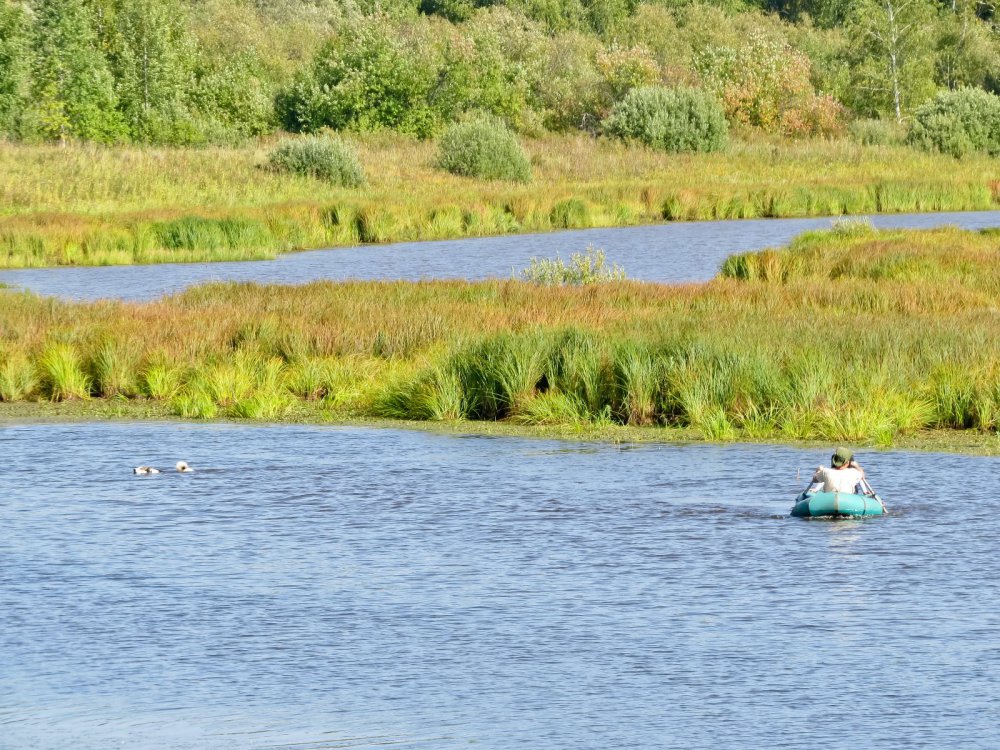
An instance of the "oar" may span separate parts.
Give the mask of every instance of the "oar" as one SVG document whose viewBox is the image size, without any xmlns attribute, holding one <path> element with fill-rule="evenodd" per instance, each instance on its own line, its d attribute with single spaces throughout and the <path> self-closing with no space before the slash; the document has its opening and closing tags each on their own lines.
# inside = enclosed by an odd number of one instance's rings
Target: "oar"
<svg viewBox="0 0 1000 750">
<path fill-rule="evenodd" d="M 871 486 L 868 481 L 866 476 L 862 475 L 862 479 L 861 482 L 864 488 L 869 495 L 877 500 L 880 504 L 884 513 L 886 513 L 887 509 L 884 503 Z"/>
</svg>

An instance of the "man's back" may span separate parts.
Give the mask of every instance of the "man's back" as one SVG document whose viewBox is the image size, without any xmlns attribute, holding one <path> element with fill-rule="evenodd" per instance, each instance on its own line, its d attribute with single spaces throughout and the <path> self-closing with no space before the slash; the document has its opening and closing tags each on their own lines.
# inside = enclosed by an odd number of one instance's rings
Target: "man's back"
<svg viewBox="0 0 1000 750">
<path fill-rule="evenodd" d="M 820 467 L 813 478 L 813 483 L 823 482 L 822 491 L 829 492 L 854 493 L 856 486 L 863 480 L 863 473 L 859 469 L 848 467 L 838 469 L 825 467 Z"/>
</svg>

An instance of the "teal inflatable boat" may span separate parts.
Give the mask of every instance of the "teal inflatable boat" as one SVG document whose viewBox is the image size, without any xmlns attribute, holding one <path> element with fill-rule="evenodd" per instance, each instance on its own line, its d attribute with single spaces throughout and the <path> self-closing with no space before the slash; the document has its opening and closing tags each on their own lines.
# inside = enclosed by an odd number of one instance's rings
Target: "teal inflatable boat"
<svg viewBox="0 0 1000 750">
<path fill-rule="evenodd" d="M 798 496 L 791 511 L 791 515 L 797 517 L 859 517 L 884 515 L 887 511 L 880 497 L 876 494 L 864 495 L 835 492 L 803 492 Z"/>
</svg>

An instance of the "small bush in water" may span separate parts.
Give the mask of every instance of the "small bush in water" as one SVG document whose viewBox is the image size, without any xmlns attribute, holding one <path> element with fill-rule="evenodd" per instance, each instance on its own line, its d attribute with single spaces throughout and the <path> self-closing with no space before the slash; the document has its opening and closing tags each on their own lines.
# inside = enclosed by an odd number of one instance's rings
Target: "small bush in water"
<svg viewBox="0 0 1000 750">
<path fill-rule="evenodd" d="M 552 286 L 563 285 L 586 285 L 603 282 L 625 280 L 627 275 L 624 270 L 616 264 L 609 267 L 606 262 L 604 250 L 589 247 L 585 253 L 575 253 L 571 255 L 568 264 L 558 256 L 554 259 L 532 258 L 528 267 L 522 271 L 521 278 L 539 284 Z"/>
<path fill-rule="evenodd" d="M 651 147 L 670 152 L 708 152 L 720 150 L 727 144 L 728 126 L 722 107 L 716 98 L 706 92 L 693 89 L 669 89 L 661 87 L 640 87 L 632 90 L 616 105 L 604 123 L 604 131 L 608 134 L 622 139 L 639 141 Z"/>
<path fill-rule="evenodd" d="M 965 88 L 954 91 L 944 91 L 916 110 L 909 137 L 911 143 L 929 151 L 935 150 L 959 157 L 978 150 L 995 156 L 1000 154 L 1000 96 L 978 89 Z"/>
<path fill-rule="evenodd" d="M 438 162 L 440 167 L 454 174 L 490 180 L 502 180 L 514 182 L 529 182 L 531 178 L 531 168 L 528 158 L 516 137 L 501 120 L 492 116 L 483 115 L 451 126 L 440 138 Z"/>
<path fill-rule="evenodd" d="M 356 153 L 350 145 L 342 141 L 330 138 L 317 136 L 308 136 L 296 139 L 284 141 L 271 151 L 268 157 L 268 166 L 274 171 L 314 177 L 345 187 L 359 187 L 365 183 L 364 173 Z"/>
</svg>

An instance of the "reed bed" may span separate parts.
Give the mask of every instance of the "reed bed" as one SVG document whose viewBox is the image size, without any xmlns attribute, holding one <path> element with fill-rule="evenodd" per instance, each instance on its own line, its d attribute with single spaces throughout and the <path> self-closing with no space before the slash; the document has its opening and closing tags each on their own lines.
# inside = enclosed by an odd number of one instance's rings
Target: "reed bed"
<svg viewBox="0 0 1000 750">
<path fill-rule="evenodd" d="M 211 283 L 153 303 L 64 302 L 7 290 L 0 294 L 0 401 L 99 399 L 162 402 L 180 417 L 279 420 L 310 414 L 418 420 L 486 420 L 528 425 L 655 425 L 684 428 L 707 439 L 851 440 L 883 445 L 929 428 L 998 432 L 1000 416 L 1000 233 L 947 229 L 919 232 L 842 228 L 802 236 L 788 248 L 733 257 L 719 278 L 706 284 L 672 286 L 622 281 L 579 287 L 550 287 L 522 281 L 450 282 L 321 282 L 295 287 Z"/>
<path fill-rule="evenodd" d="M 298 249 L 366 243 L 439 239 L 596 226 L 621 226 L 670 220 L 811 216 L 888 212 L 992 209 L 1000 205 L 1000 159 L 981 158 L 960 160 L 899 147 L 865 146 L 840 140 L 733 144 L 723 154 L 671 155 L 584 136 L 552 136 L 526 143 L 535 177 L 530 185 L 483 181 L 450 175 L 435 167 L 436 144 L 392 136 L 372 136 L 354 141 L 369 182 L 362 188 L 338 188 L 315 178 L 286 175 L 267 170 L 267 147 L 180 149 L 31 146 L 0 143 L 0 267 L 119 264 L 262 259 Z"/>
</svg>

